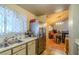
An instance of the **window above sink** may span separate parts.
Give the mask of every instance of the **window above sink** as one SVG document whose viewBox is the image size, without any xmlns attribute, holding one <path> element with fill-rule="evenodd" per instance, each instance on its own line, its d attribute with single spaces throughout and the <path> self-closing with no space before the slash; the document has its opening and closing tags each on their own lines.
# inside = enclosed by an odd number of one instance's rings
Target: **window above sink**
<svg viewBox="0 0 79 59">
<path fill-rule="evenodd" d="M 0 36 L 5 34 L 8 33 L 6 34 L 12 33 L 16 33 L 14 34 L 21 33 L 27 32 L 27 17 L 14 10 L 9 8 L 4 5 L 0 5 Z"/>
</svg>

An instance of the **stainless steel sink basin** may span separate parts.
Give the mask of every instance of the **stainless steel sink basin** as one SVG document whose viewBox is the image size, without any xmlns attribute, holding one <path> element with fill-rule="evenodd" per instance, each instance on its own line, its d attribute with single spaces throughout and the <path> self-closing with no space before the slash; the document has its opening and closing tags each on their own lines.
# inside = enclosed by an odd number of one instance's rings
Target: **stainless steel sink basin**
<svg viewBox="0 0 79 59">
<path fill-rule="evenodd" d="M 7 43 L 2 43 L 1 45 L 0 43 L 0 48 L 8 47 L 10 45 Z"/>
<path fill-rule="evenodd" d="M 13 40 L 7 43 L 11 44 L 10 45 L 23 42 L 22 40 Z"/>
<path fill-rule="evenodd" d="M 0 43 L 0 48 L 8 47 L 9 46 L 14 44 L 24 42 L 21 40 L 17 40 L 13 42 L 4 43 Z"/>
</svg>

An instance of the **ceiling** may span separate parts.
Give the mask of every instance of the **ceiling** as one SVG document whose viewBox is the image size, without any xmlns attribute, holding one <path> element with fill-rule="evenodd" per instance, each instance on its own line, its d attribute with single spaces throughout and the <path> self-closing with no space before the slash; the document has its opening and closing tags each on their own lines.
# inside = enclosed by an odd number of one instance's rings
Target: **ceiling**
<svg viewBox="0 0 79 59">
<path fill-rule="evenodd" d="M 69 5 L 67 4 L 19 4 L 17 5 L 23 8 L 36 15 L 37 15 L 37 16 L 50 14 L 56 12 L 63 10 L 68 9 Z"/>
<path fill-rule="evenodd" d="M 52 24 L 55 24 L 56 22 L 68 20 L 69 12 L 69 10 L 65 10 L 62 12 L 60 12 L 49 15 L 46 19 L 46 23 L 54 25 Z"/>
</svg>

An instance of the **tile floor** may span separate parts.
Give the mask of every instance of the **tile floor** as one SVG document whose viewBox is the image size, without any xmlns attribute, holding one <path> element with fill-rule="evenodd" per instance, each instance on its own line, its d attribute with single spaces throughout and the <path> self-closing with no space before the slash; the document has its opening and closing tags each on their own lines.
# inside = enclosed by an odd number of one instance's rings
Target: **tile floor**
<svg viewBox="0 0 79 59">
<path fill-rule="evenodd" d="M 65 53 L 64 44 L 58 44 L 52 39 L 48 39 L 46 43 L 46 50 L 40 55 L 67 55 Z"/>
<path fill-rule="evenodd" d="M 52 48 L 48 48 L 40 55 L 66 55 L 64 51 Z"/>
<path fill-rule="evenodd" d="M 65 51 L 65 44 L 61 43 L 59 44 L 58 45 L 54 39 L 48 39 L 46 42 L 46 46 L 50 48 L 53 48 L 58 49 L 64 51 Z"/>
</svg>

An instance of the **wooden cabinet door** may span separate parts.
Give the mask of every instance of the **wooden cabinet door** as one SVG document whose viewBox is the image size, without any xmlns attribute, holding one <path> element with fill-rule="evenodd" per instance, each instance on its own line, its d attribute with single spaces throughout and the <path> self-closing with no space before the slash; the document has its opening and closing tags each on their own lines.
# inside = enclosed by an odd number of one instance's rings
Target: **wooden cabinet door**
<svg viewBox="0 0 79 59">
<path fill-rule="evenodd" d="M 27 53 L 26 49 L 26 47 L 27 49 L 26 44 L 13 48 L 13 54 L 16 55 L 26 55 L 26 51 Z"/>
<path fill-rule="evenodd" d="M 42 53 L 43 49 L 43 39 L 41 37 L 39 40 L 39 54 Z"/>
<path fill-rule="evenodd" d="M 38 44 L 37 42 L 38 46 L 38 52 L 36 53 L 41 54 L 46 48 L 46 39 L 44 35 L 42 38 L 41 36 L 38 40 Z"/>
<path fill-rule="evenodd" d="M 46 36 L 44 36 L 43 39 L 43 50 L 47 49 L 46 48 Z"/>
<path fill-rule="evenodd" d="M 35 40 L 34 40 L 30 42 L 28 42 L 28 55 L 35 55 L 36 54 L 35 49 Z"/>
<path fill-rule="evenodd" d="M 35 51 L 38 56 L 39 53 L 39 39 L 36 39 L 35 42 Z"/>
</svg>

